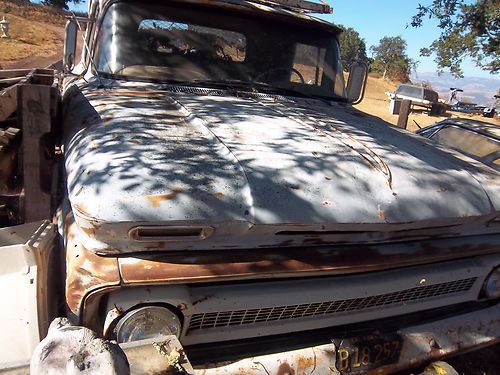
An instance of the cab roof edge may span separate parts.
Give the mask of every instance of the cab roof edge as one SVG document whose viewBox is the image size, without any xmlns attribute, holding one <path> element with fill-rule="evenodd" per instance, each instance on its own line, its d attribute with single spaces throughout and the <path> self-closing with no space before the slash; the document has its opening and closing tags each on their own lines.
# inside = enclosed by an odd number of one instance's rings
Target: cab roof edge
<svg viewBox="0 0 500 375">
<path fill-rule="evenodd" d="M 264 4 L 271 7 L 275 7 L 289 10 L 301 13 L 331 14 L 333 11 L 329 4 L 322 0 L 319 0 L 321 3 L 314 2 L 306 0 L 246 0 L 245 2 L 249 2 L 259 4 Z M 107 0 L 90 0 L 88 7 L 89 14 L 96 10 L 97 4 L 103 5 Z M 210 0 L 216 2 L 218 0 Z"/>
</svg>

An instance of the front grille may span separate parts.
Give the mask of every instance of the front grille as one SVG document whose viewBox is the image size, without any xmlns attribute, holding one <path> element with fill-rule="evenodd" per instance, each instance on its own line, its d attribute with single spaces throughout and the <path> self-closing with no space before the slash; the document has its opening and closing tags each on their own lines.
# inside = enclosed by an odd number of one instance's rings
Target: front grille
<svg viewBox="0 0 500 375">
<path fill-rule="evenodd" d="M 305 304 L 270 307 L 243 310 L 225 311 L 206 313 L 197 313 L 192 316 L 189 324 L 188 333 L 195 330 L 219 327 L 224 327 L 294 319 L 315 316 L 319 316 L 365 310 L 370 308 L 400 304 L 440 296 L 450 295 L 467 291 L 473 286 L 477 278 L 470 278 L 437 284 L 417 287 L 395 292 L 359 298 L 329 301 Z"/>
</svg>

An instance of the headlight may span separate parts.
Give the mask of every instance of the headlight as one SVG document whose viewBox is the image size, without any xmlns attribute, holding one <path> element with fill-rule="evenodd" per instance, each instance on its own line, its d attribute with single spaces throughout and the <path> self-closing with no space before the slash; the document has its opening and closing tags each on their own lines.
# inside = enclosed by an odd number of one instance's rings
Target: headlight
<svg viewBox="0 0 500 375">
<path fill-rule="evenodd" d="M 485 297 L 489 299 L 493 299 L 500 298 L 500 267 L 496 267 L 490 274 L 487 278 L 483 286 L 482 292 Z"/>
<path fill-rule="evenodd" d="M 180 336 L 181 328 L 181 323 L 177 315 L 169 309 L 157 306 L 145 306 L 129 312 L 119 320 L 115 330 L 118 343 L 128 342 L 152 338 L 164 335 L 171 335 Z"/>
</svg>

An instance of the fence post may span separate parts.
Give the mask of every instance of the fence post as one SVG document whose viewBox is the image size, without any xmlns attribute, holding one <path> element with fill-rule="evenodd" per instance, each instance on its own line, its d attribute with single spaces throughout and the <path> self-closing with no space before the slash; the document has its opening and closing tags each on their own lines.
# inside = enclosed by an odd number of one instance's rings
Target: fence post
<svg viewBox="0 0 500 375">
<path fill-rule="evenodd" d="M 401 128 L 406 129 L 409 115 L 411 108 L 412 102 L 409 100 L 403 100 L 400 108 L 397 126 Z"/>
</svg>

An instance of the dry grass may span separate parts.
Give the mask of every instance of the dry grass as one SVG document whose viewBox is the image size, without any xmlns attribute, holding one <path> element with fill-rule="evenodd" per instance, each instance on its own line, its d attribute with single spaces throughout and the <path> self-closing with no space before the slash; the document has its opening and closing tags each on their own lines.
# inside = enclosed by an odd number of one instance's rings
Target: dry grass
<svg viewBox="0 0 500 375">
<path fill-rule="evenodd" d="M 66 21 L 64 12 L 55 8 L 37 4 L 32 4 L 27 1 L 17 0 L 0 0 L 0 13 L 4 13 L 12 15 L 18 16 L 24 19 L 39 22 L 44 22 L 49 24 L 63 27 Z"/>
<path fill-rule="evenodd" d="M 63 25 L 65 21 L 64 16 L 59 12 L 52 11 L 52 8 L 15 2 L 0 1 L 0 20 L 4 15 L 10 23 L 9 35 L 9 39 L 0 39 L 0 67 L 12 67 L 16 62 L 29 57 L 37 56 L 44 57 L 53 55 L 62 50 L 63 42 Z"/>
<path fill-rule="evenodd" d="M 390 101 L 388 97 L 385 93 L 394 91 L 398 84 L 370 75 L 369 77 L 364 100 L 355 107 L 364 112 L 380 118 L 392 124 L 396 125 L 398 120 L 398 116 L 389 114 L 389 109 Z M 417 123 L 422 127 L 433 124 L 446 118 L 441 116 L 429 116 L 426 112 L 420 111 L 411 112 L 408 122 L 408 130 L 414 131 L 418 129 Z M 454 117 L 460 117 L 471 118 L 495 124 L 500 126 L 500 122 L 498 118 L 486 118 L 481 116 L 462 113 L 448 113 L 447 116 Z"/>
</svg>

